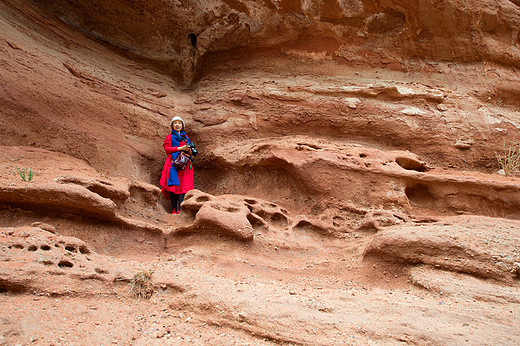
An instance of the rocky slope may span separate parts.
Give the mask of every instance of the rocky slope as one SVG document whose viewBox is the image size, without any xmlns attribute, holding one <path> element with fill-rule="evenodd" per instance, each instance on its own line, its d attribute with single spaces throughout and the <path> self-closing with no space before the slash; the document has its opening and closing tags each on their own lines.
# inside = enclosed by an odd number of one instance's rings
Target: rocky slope
<svg viewBox="0 0 520 346">
<path fill-rule="evenodd" d="M 518 138 L 520 67 L 520 5 L 514 1 L 339 1 L 159 1 L 112 2 L 4 0 L 0 5 L 0 274 L 0 344 L 50 343 L 207 344 L 402 344 L 518 343 L 520 270 L 519 179 L 496 174 L 504 145 Z M 182 215 L 171 215 L 157 185 L 164 158 L 161 145 L 172 115 L 182 115 L 200 153 L 196 160 L 196 189 L 187 194 Z M 137 273 L 152 273 L 150 300 L 134 299 L 129 289 Z"/>
</svg>

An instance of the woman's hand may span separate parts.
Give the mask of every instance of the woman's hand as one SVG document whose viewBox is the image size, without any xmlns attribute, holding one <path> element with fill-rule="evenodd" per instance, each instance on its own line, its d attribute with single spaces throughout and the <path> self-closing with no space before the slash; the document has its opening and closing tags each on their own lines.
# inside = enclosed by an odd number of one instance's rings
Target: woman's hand
<svg viewBox="0 0 520 346">
<path fill-rule="evenodd" d="M 183 151 L 189 154 L 191 154 L 191 147 L 190 149 L 187 145 L 183 145 L 185 146 L 178 147 L 178 151 Z"/>
</svg>

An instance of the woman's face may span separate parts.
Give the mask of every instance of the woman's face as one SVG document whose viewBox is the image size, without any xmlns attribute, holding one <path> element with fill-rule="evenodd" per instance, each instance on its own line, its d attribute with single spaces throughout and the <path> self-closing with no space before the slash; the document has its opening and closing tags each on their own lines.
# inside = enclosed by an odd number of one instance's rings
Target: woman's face
<svg viewBox="0 0 520 346">
<path fill-rule="evenodd" d="M 172 123 L 172 127 L 176 132 L 180 132 L 182 129 L 183 125 L 182 121 L 178 120 L 176 120 Z"/>
</svg>

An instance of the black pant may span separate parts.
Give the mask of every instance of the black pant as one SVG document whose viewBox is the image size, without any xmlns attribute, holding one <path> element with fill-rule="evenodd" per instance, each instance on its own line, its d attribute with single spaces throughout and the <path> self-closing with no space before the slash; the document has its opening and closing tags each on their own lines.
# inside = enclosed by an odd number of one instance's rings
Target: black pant
<svg viewBox="0 0 520 346">
<path fill-rule="evenodd" d="M 180 211 L 181 209 L 181 203 L 183 202 L 185 194 L 176 194 L 172 192 L 170 192 L 170 199 L 173 211 L 174 210 Z"/>
</svg>

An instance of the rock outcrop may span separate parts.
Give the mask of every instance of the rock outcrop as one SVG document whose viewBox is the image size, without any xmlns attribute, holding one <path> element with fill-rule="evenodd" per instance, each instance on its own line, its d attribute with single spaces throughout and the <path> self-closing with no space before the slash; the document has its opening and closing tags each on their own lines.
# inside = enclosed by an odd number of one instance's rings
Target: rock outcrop
<svg viewBox="0 0 520 346">
<path fill-rule="evenodd" d="M 505 151 L 516 148 L 520 125 L 520 7 L 517 0 L 454 0 L 409 2 L 398 0 L 262 0 L 179 0 L 163 1 L 4 0 L 0 4 L 0 321 L 0 344 L 63 343 L 128 344 L 403 344 L 514 344 L 518 342 L 520 182 L 514 170 L 498 174 Z M 199 152 L 194 161 L 196 188 L 186 195 L 180 215 L 172 215 L 158 185 L 165 157 L 162 145 L 171 117 L 180 114 Z M 128 286 L 136 275 L 147 279 L 147 300 L 135 301 Z"/>
<path fill-rule="evenodd" d="M 418 1 L 413 3 L 405 3 L 396 0 L 382 1 L 357 0 L 345 1 L 249 1 L 245 0 L 231 1 L 222 0 L 177 2 L 167 1 L 138 1 L 129 6 L 123 1 L 106 3 L 102 1 L 93 2 L 53 0 L 36 2 L 66 23 L 77 28 L 86 34 L 139 57 L 151 60 L 188 83 L 198 76 L 208 73 L 207 66 L 220 58 L 245 58 L 252 51 L 283 55 L 311 61 L 334 60 L 341 64 L 386 66 L 397 69 L 409 68 L 408 58 L 417 57 L 433 60 L 479 61 L 484 60 L 520 67 L 520 49 L 518 24 L 520 20 L 518 4 L 508 0 L 480 1 L 461 0 L 445 2 Z"/>
<path fill-rule="evenodd" d="M 518 229 L 518 222 L 478 217 L 478 221 L 471 217 L 456 218 L 454 224 L 448 220 L 427 225 L 400 226 L 389 229 L 377 235 L 366 249 L 365 256 L 414 265 L 425 264 L 435 268 L 441 268 L 445 270 L 470 274 L 482 278 L 491 278 L 508 282 L 519 279 L 517 265 L 520 261 L 519 253 L 520 253 Z"/>
<path fill-rule="evenodd" d="M 517 219 L 520 202 L 517 197 L 520 186 L 515 179 L 494 175 L 450 170 L 432 169 L 415 154 L 404 151 L 384 151 L 353 143 L 348 144 L 300 136 L 279 138 L 268 138 L 230 143 L 214 150 L 214 167 L 209 171 L 219 179 L 212 181 L 213 186 L 204 186 L 209 191 L 233 191 L 227 186 L 238 185 L 249 186 L 250 192 L 282 202 L 309 213 L 316 207 L 322 214 L 328 209 L 339 211 L 353 205 L 359 208 L 394 211 L 394 217 L 405 219 L 413 213 L 429 212 L 437 215 L 476 214 Z M 287 181 L 297 183 L 287 185 Z M 359 211 L 360 216 L 367 214 Z M 267 190 L 262 188 L 270 186 Z"/>
<path fill-rule="evenodd" d="M 68 156 L 41 149 L 26 147 L 12 147 L 0 147 L 4 155 L 0 160 L 8 169 L 0 178 L 2 186 L 0 190 L 0 204 L 5 207 L 16 207 L 27 210 L 56 215 L 71 214 L 81 216 L 95 220 L 124 225 L 125 227 L 141 229 L 154 233 L 163 233 L 162 228 L 157 225 L 157 214 L 164 210 L 160 202 L 160 191 L 157 187 L 141 182 L 130 181 L 126 179 L 111 179 L 103 177 L 82 161 Z M 29 182 L 27 177 L 24 182 L 17 171 L 19 165 L 30 168 L 34 173 L 33 177 Z M 66 172 L 71 173 L 61 175 Z"/>
<path fill-rule="evenodd" d="M 491 173 L 499 170 L 496 158 L 516 135 L 518 114 L 516 85 L 520 82 L 515 55 L 518 48 L 518 6 L 509 1 L 476 2 L 466 1 L 403 4 L 397 1 L 340 3 L 331 11 L 328 3 L 295 2 L 292 6 L 271 3 L 213 1 L 209 3 L 139 2 L 130 7 L 118 2 L 107 4 L 55 1 L 34 3 L 11 0 L 4 3 L 2 29 L 5 34 L 2 44 L 3 84 L 11 86 L 0 91 L 5 122 L 1 130 L 2 145 L 30 145 L 61 152 L 86 160 L 99 171 L 115 175 L 131 176 L 146 182 L 155 182 L 160 171 L 163 154 L 159 144 L 168 132 L 167 125 L 173 115 L 180 114 L 187 120 L 190 133 L 202 150 L 198 168 L 211 168 L 212 149 L 226 145 L 229 140 L 304 135 L 334 141 L 360 143 L 386 150 L 407 150 L 418 155 L 431 166 Z M 168 77 L 183 74 L 200 76 L 188 92 Z M 146 57 L 170 66 L 170 74 L 154 73 L 138 56 Z M 194 53 L 189 34 L 197 34 L 197 63 L 189 62 Z M 240 40 L 237 36 L 246 25 L 257 28 Z M 121 48 L 132 52 L 133 61 L 121 56 Z M 110 25 L 115 16 L 124 14 L 116 26 Z M 19 73 L 23 72 L 26 83 L 20 84 Z M 53 49 L 53 42 L 62 42 L 59 49 Z M 338 19 L 322 13 L 337 13 Z M 199 176 L 200 183 L 212 182 Z M 24 40 L 31 35 L 37 35 L 34 40 Z"/>
</svg>

